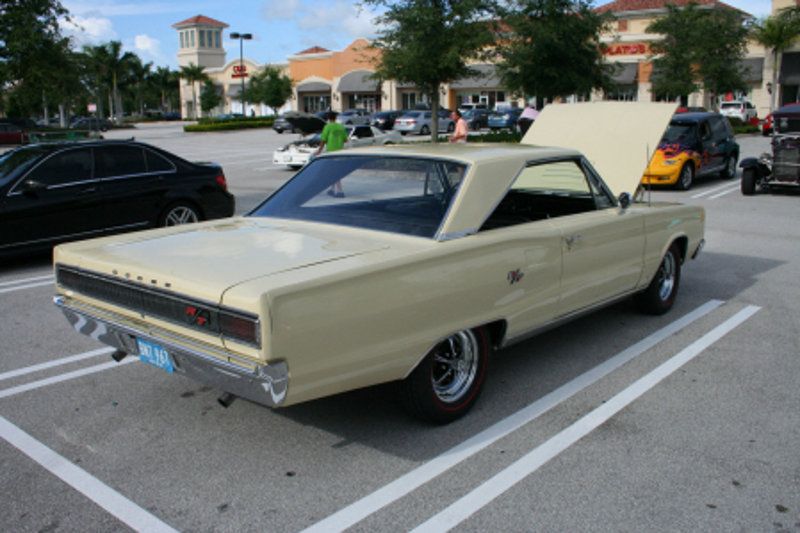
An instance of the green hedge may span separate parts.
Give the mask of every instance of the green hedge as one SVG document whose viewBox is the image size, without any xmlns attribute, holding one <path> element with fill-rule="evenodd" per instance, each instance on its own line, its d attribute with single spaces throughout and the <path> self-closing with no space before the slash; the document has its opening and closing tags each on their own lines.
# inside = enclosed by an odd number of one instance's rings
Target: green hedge
<svg viewBox="0 0 800 533">
<path fill-rule="evenodd" d="M 274 122 L 274 117 L 266 117 L 264 118 L 232 119 L 227 120 L 203 119 L 197 124 L 193 124 L 184 126 L 184 132 L 198 132 L 221 131 L 260 128 L 271 128 Z"/>
</svg>

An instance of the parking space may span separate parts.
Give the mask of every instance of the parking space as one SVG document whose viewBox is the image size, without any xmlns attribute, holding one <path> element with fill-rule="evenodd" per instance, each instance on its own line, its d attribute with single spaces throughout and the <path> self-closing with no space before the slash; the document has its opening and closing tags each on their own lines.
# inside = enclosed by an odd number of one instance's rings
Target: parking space
<svg viewBox="0 0 800 533">
<path fill-rule="evenodd" d="M 52 280 L 47 257 L 22 258 L 0 266 L 0 425 L 3 495 L 0 528 L 7 531 L 77 530 L 328 531 L 447 531 L 533 531 L 610 529 L 615 530 L 800 530 L 800 456 L 795 452 L 800 435 L 798 332 L 800 239 L 796 195 L 741 196 L 738 180 L 699 180 L 689 192 L 652 191 L 650 201 L 679 201 L 706 206 L 706 249 L 685 267 L 677 306 L 665 316 L 641 316 L 627 300 L 495 354 L 480 402 L 468 416 L 442 428 L 423 424 L 404 414 L 391 384 L 339 395 L 275 411 L 241 400 L 225 410 L 216 401 L 220 392 L 127 358 L 120 364 L 110 362 L 107 349 L 74 331 L 52 304 Z M 296 137 L 267 130 L 189 135 L 173 124 L 155 124 L 108 134 L 153 143 L 190 160 L 221 162 L 240 215 L 255 206 L 294 173 L 271 164 L 272 150 Z M 742 155 L 756 155 L 768 145 L 762 137 L 741 138 Z"/>
</svg>

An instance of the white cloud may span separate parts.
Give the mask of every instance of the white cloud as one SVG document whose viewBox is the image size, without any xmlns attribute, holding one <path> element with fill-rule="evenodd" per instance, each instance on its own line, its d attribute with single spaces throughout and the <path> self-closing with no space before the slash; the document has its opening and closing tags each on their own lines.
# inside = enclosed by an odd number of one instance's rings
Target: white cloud
<svg viewBox="0 0 800 533">
<path fill-rule="evenodd" d="M 293 18 L 300 9 L 300 5 L 299 0 L 267 0 L 264 4 L 261 11 L 263 16 L 267 21 L 278 20 L 288 20 Z"/>
<path fill-rule="evenodd" d="M 61 26 L 65 34 L 72 38 L 74 44 L 78 47 L 85 45 L 92 45 L 106 42 L 117 38 L 117 34 L 113 27 L 112 23 L 109 19 L 100 17 L 85 17 L 73 15 L 69 20 L 64 19 L 60 21 Z"/>
<path fill-rule="evenodd" d="M 134 37 L 133 45 L 134 50 L 144 63 L 151 61 L 158 65 L 169 63 L 167 59 L 164 55 L 161 49 L 161 45 L 159 40 L 145 34 L 139 34 Z"/>
<path fill-rule="evenodd" d="M 130 3 L 108 2 L 84 1 L 77 0 L 75 1 L 65 1 L 64 5 L 71 13 L 86 16 L 101 16 L 105 17 L 133 15 L 146 15 L 160 13 L 169 13 L 186 11 L 186 7 L 178 3 L 146 2 Z"/>
<path fill-rule="evenodd" d="M 338 0 L 333 3 L 323 3 L 316 6 L 305 6 L 298 15 L 297 20 L 298 27 L 303 30 L 324 30 L 325 34 L 343 36 L 351 38 L 364 37 L 371 38 L 377 34 L 378 29 L 374 21 L 376 16 L 373 12 L 343 0 Z"/>
</svg>

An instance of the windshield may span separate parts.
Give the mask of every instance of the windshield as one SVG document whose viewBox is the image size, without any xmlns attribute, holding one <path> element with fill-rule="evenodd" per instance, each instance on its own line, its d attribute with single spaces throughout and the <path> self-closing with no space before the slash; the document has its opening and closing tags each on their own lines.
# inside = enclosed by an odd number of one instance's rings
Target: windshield
<svg viewBox="0 0 800 533">
<path fill-rule="evenodd" d="M 672 122 L 669 126 L 662 139 L 661 143 L 682 143 L 691 142 L 694 138 L 695 125 L 691 123 L 678 123 Z"/>
<path fill-rule="evenodd" d="M 5 185 L 12 179 L 26 169 L 44 153 L 44 151 L 30 148 L 22 148 L 13 150 L 0 155 L 0 185 Z"/>
<path fill-rule="evenodd" d="M 722 103 L 721 105 L 721 109 L 737 109 L 739 108 L 743 105 L 737 102 L 730 102 L 728 103 Z"/>
<path fill-rule="evenodd" d="M 356 155 L 326 157 L 314 160 L 283 187 L 252 212 L 249 216 L 285 218 L 326 223 L 433 238 L 437 232 L 466 171 L 466 164 L 437 159 Z"/>
</svg>

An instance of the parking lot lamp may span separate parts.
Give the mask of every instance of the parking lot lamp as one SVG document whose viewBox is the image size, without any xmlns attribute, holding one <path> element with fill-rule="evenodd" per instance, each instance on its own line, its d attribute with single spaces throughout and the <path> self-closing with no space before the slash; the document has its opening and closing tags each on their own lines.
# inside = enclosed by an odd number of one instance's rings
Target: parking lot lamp
<svg viewBox="0 0 800 533">
<path fill-rule="evenodd" d="M 243 59 L 243 40 L 252 40 L 252 34 L 248 33 L 244 33 L 232 32 L 229 36 L 233 39 L 238 39 L 240 42 L 240 72 L 238 73 L 241 78 L 241 90 L 242 112 L 242 116 L 245 117 L 246 115 L 245 80 L 246 74 L 244 70 Z"/>
</svg>

